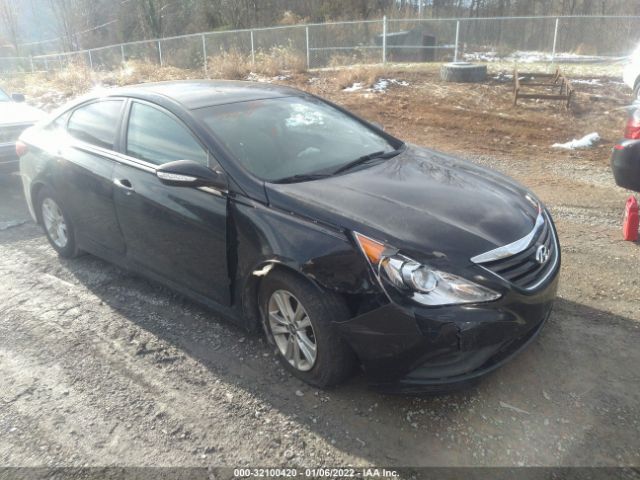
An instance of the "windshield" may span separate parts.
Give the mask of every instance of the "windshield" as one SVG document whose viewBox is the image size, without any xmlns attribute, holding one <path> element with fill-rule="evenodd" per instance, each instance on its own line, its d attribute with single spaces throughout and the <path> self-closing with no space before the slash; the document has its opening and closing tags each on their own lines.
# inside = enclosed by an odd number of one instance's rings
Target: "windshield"
<svg viewBox="0 0 640 480">
<path fill-rule="evenodd" d="M 235 103 L 198 109 L 197 114 L 210 130 L 216 135 L 247 170 L 263 180 L 271 181 L 323 172 L 331 172 L 361 157 L 377 152 L 393 151 L 399 145 L 392 145 L 388 140 L 353 118 L 321 101 L 312 98 L 285 97 L 279 98 Z"/>
<path fill-rule="evenodd" d="M 0 102 L 4 102 L 12 100 L 11 99 L 1 88 L 0 90 Z"/>
</svg>

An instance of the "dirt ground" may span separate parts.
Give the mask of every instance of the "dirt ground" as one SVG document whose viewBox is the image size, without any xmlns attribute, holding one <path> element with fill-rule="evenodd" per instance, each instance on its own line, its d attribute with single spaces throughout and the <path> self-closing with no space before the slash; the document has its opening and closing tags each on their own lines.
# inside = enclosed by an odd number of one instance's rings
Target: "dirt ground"
<svg viewBox="0 0 640 480">
<path fill-rule="evenodd" d="M 610 148 L 623 129 L 624 110 L 630 94 L 617 78 L 599 78 L 598 85 L 576 84 L 578 95 L 570 111 L 555 103 L 530 101 L 513 108 L 508 85 L 494 80 L 478 85 L 442 84 L 432 72 L 388 71 L 384 75 L 408 82 L 409 86 L 391 85 L 385 93 L 345 92 L 329 71 L 300 75 L 282 81 L 309 89 L 361 114 L 408 141 L 460 155 L 509 174 L 531 188 L 550 206 L 559 230 L 563 259 L 559 297 L 547 326 L 527 350 L 472 389 L 455 394 L 423 398 L 381 395 L 368 390 L 362 375 L 331 391 L 318 391 L 286 375 L 261 337 L 249 336 L 209 312 L 163 288 L 88 255 L 71 261 L 57 258 L 39 228 L 29 221 L 16 178 L 4 180 L 0 189 L 0 465 L 9 466 L 200 466 L 204 465 L 359 466 L 640 466 L 640 245 L 621 240 L 621 215 L 628 193 L 614 185 L 608 163 Z M 566 151 L 549 148 L 552 143 L 566 141 L 596 131 L 604 140 L 588 150 Z"/>
</svg>

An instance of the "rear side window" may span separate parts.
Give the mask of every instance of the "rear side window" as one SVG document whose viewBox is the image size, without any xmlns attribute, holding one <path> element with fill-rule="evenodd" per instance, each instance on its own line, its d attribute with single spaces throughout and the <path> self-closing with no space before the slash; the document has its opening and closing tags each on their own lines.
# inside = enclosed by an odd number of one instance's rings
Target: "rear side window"
<svg viewBox="0 0 640 480">
<path fill-rule="evenodd" d="M 172 116 L 156 108 L 144 104 L 134 103 L 131 110 L 129 121 L 127 137 L 127 155 L 158 165 L 177 160 L 192 160 L 208 166 L 208 154 L 195 139 L 186 126 Z"/>
<path fill-rule="evenodd" d="M 123 101 L 119 100 L 109 100 L 89 104 L 79 108 L 73 112 L 69 120 L 67 127 L 68 132 L 74 137 L 85 142 L 107 149 L 114 149 L 114 144 L 116 137 L 117 127 L 121 112 Z"/>
</svg>

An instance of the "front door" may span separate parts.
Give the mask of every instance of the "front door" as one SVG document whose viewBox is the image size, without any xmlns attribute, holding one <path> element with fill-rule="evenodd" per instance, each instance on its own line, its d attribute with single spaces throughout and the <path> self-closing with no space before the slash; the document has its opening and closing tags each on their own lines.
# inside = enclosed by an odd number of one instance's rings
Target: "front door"
<svg viewBox="0 0 640 480">
<path fill-rule="evenodd" d="M 226 236 L 227 196 L 214 190 L 189 187 L 166 186 L 155 176 L 154 167 L 170 161 L 185 159 L 198 161 L 209 166 L 209 155 L 185 125 L 169 112 L 154 105 L 132 101 L 128 119 L 127 133 L 124 142 L 125 155 L 113 171 L 113 181 L 116 188 L 114 199 L 118 218 L 127 246 L 127 257 L 145 269 L 162 277 L 170 283 L 190 290 L 224 305 L 230 304 L 230 284 L 227 265 Z"/>
</svg>

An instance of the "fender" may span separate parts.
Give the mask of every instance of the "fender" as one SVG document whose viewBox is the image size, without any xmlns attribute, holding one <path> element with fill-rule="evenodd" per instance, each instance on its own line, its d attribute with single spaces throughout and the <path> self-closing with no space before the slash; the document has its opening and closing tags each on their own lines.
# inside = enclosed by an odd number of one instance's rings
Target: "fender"
<svg viewBox="0 0 640 480">
<path fill-rule="evenodd" d="M 237 198 L 229 202 L 229 253 L 230 276 L 233 280 L 232 297 L 233 305 L 241 310 L 248 323 L 247 328 L 254 329 L 260 324 L 257 297 L 260 280 L 273 268 L 286 268 L 304 277 L 321 291 L 330 291 L 345 295 L 354 315 L 361 312 L 366 299 L 384 297 L 367 263 L 347 232 L 243 198 Z"/>
</svg>

